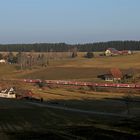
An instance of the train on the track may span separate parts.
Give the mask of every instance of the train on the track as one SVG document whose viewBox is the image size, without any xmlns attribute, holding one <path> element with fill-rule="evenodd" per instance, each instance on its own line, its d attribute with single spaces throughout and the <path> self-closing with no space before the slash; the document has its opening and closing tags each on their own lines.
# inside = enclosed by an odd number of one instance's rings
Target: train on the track
<svg viewBox="0 0 140 140">
<path fill-rule="evenodd" d="M 79 86 L 83 86 L 98 87 L 105 87 L 120 88 L 133 88 L 140 89 L 140 84 L 130 84 L 114 83 L 100 83 L 86 82 L 72 81 L 56 80 L 48 80 L 32 79 L 25 79 L 22 81 L 29 83 L 38 83 L 45 82 L 46 84 L 53 85 L 68 85 Z"/>
</svg>

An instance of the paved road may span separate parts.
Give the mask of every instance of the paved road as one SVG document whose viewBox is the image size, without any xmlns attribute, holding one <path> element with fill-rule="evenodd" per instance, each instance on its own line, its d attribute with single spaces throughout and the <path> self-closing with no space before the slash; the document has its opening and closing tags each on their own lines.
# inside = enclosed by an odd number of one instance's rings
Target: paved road
<svg viewBox="0 0 140 140">
<path fill-rule="evenodd" d="M 47 107 L 48 108 L 62 110 L 72 112 L 80 113 L 84 114 L 99 115 L 105 116 L 120 117 L 132 117 L 134 116 L 129 116 L 124 114 L 120 114 L 112 113 L 104 112 L 90 111 L 78 109 L 70 108 L 62 106 L 51 105 L 46 103 L 42 103 L 32 102 L 27 102 L 30 104 L 35 105 L 39 107 Z"/>
</svg>

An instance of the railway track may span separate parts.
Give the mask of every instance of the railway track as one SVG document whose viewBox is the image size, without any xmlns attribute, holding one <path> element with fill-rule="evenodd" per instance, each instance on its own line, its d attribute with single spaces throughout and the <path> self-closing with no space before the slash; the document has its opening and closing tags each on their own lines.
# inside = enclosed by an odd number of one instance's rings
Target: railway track
<svg viewBox="0 0 140 140">
<path fill-rule="evenodd" d="M 133 89 L 140 90 L 140 84 L 135 84 L 135 83 L 130 84 L 114 83 L 100 83 L 88 82 L 72 81 L 68 80 L 70 81 L 66 80 L 49 80 L 33 79 L 11 79 L 7 80 L 0 80 L 1 82 L 4 81 L 15 81 L 19 82 L 32 83 L 45 83 L 49 85 L 50 85 L 54 86 L 52 85 L 58 86 L 56 85 L 60 86 L 58 85 L 63 86 L 61 85 L 66 86 L 72 86 L 77 87 L 75 86 L 79 87 L 77 86 L 82 87 L 86 87 L 86 86 L 95 88 L 98 87 L 96 88 L 101 87 L 116 88 L 120 88 Z"/>
<path fill-rule="evenodd" d="M 140 90 L 140 84 L 128 84 L 112 83 L 101 83 L 85 82 L 73 81 L 57 80 L 48 80 L 32 79 L 25 79 L 21 81 L 24 81 L 22 82 L 31 83 L 41 83 L 43 82 L 49 85 L 64 85 L 69 86 L 67 85 L 72 86 L 78 86 L 85 87 L 83 86 L 96 87 L 107 87 L 112 88 L 110 87 L 115 88 L 129 88 L 136 89 Z"/>
</svg>

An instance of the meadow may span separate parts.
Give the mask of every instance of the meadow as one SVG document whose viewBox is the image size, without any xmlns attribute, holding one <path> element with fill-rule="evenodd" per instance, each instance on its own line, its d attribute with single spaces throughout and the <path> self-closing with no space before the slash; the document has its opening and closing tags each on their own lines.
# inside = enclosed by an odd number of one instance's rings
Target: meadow
<svg viewBox="0 0 140 140">
<path fill-rule="evenodd" d="M 44 103 L 51 105 L 60 107 L 77 109 L 89 111 L 94 111 L 108 113 L 114 113 L 120 115 L 124 115 L 125 117 L 114 117 L 106 115 L 91 114 L 87 114 L 56 109 L 53 109 L 45 107 L 40 107 L 32 104 L 27 100 L 18 100 L 0 99 L 0 139 L 3 138 L 4 140 L 11 139 L 32 139 L 30 140 L 39 139 L 69 139 L 67 140 L 76 139 L 82 140 L 91 139 L 121 139 L 139 139 L 140 135 L 139 128 L 140 105 L 138 101 L 140 98 L 138 93 L 131 95 L 131 102 L 129 102 L 129 106 L 130 114 L 128 115 L 128 111 L 126 99 L 130 94 L 114 92 L 115 91 L 109 92 L 95 92 L 94 90 L 86 89 L 62 88 L 64 87 L 58 88 L 56 87 L 52 88 L 46 87 L 45 89 L 41 88 L 36 84 L 27 84 L 14 81 L 10 81 L 13 79 L 21 79 L 25 78 L 38 79 L 45 79 L 68 80 L 72 80 L 105 82 L 97 78 L 97 75 L 106 73 L 112 68 L 117 67 L 124 71 L 130 69 L 132 69 L 135 74 L 140 74 L 140 61 L 139 63 L 140 54 L 138 51 L 132 55 L 125 56 L 105 57 L 99 57 L 98 52 L 95 58 L 89 59 L 83 57 L 85 53 L 78 53 L 78 57 L 72 58 L 50 59 L 49 66 L 45 67 L 33 67 L 32 69 L 24 70 L 20 70 L 18 66 L 14 64 L 1 64 L 0 67 L 0 84 L 1 88 L 4 87 L 9 87 L 13 86 L 20 89 L 25 89 L 30 90 L 37 96 L 44 99 Z"/>
<path fill-rule="evenodd" d="M 110 57 L 106 57 L 104 56 L 100 57 L 99 54 L 101 53 L 95 53 L 95 57 L 91 59 L 85 58 L 84 59 L 84 55 L 87 53 L 82 53 L 80 52 L 76 58 L 65 58 L 67 57 L 56 59 L 49 59 L 49 64 L 47 67 L 43 67 L 35 66 L 30 70 L 31 69 L 23 70 L 21 72 L 20 67 L 19 67 L 15 65 L 0 65 L 0 71 L 1 79 L 8 78 L 20 78 L 18 79 L 24 78 L 41 79 L 56 80 L 54 79 L 67 80 L 71 79 L 75 80 L 90 81 L 102 82 L 102 80 L 97 78 L 98 75 L 108 73 L 111 68 L 118 68 L 122 70 L 122 72 L 127 71 L 127 70 L 131 71 L 136 75 L 140 75 L 140 61 L 139 63 L 140 53 L 136 52 L 132 55 L 127 55 Z"/>
</svg>

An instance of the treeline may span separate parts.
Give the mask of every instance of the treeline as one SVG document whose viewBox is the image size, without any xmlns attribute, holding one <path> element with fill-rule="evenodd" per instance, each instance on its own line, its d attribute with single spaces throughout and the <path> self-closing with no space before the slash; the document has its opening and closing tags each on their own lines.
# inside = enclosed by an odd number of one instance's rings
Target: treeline
<svg viewBox="0 0 140 140">
<path fill-rule="evenodd" d="M 71 45 L 63 43 L 45 43 L 27 44 L 1 44 L 0 47 L 0 51 L 3 52 L 31 52 L 29 51 L 42 52 L 74 52 L 72 51 L 76 48 L 78 51 L 83 52 L 89 52 L 94 51 L 92 52 L 104 51 L 108 48 L 116 48 L 118 50 L 130 50 L 134 51 L 136 50 L 140 50 L 140 41 L 111 41 L 109 42 L 101 42 L 95 43 L 83 44 L 79 44 Z"/>
<path fill-rule="evenodd" d="M 102 42 L 89 44 L 77 45 L 79 51 L 80 50 L 82 52 L 88 51 L 86 52 L 93 51 L 95 52 L 104 51 L 109 48 L 114 48 L 121 51 L 122 50 L 127 50 L 136 51 L 140 50 L 140 41 L 112 41 L 108 42 Z"/>
<path fill-rule="evenodd" d="M 49 56 L 46 54 L 41 53 L 37 54 L 33 52 L 25 53 L 27 52 L 19 52 L 15 54 L 11 52 L 10 52 L 6 54 L 2 53 L 0 53 L 0 60 L 4 60 L 6 61 L 2 63 L 5 64 L 18 64 L 19 68 L 22 70 L 28 69 L 32 69 L 34 65 L 35 66 L 38 66 L 45 67 L 49 65 L 50 56 Z"/>
</svg>

